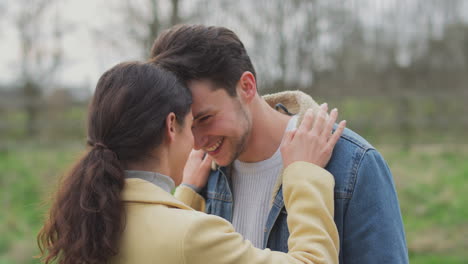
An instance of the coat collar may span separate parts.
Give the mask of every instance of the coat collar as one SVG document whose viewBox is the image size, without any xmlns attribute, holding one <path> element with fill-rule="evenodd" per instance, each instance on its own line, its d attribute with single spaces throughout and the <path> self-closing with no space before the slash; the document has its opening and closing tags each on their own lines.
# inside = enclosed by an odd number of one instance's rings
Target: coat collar
<svg viewBox="0 0 468 264">
<path fill-rule="evenodd" d="M 175 184 L 173 180 L 170 177 L 157 172 L 148 171 L 134 170 L 125 170 L 125 176 L 127 179 L 132 178 L 138 178 L 152 183 L 169 193 L 175 188 Z"/>
<path fill-rule="evenodd" d="M 166 205 L 166 206 L 188 210 L 194 210 L 178 200 L 173 196 L 158 186 L 157 186 L 150 182 L 141 179 L 135 178 L 125 179 L 125 184 L 124 188 L 122 192 L 122 200 L 125 202 Z"/>
<path fill-rule="evenodd" d="M 263 98 L 273 109 L 279 103 L 283 105 L 287 108 L 289 112 L 295 115 L 298 115 L 298 119 L 297 126 L 301 123 L 305 113 L 307 109 L 312 108 L 315 114 L 319 110 L 319 106 L 317 102 L 310 96 L 302 91 L 297 90 L 295 91 L 287 91 L 271 94 L 264 95 Z"/>
<path fill-rule="evenodd" d="M 312 97 L 305 93 L 297 90 L 298 91 L 286 91 L 272 94 L 264 95 L 263 98 L 270 106 L 274 108 L 279 103 L 285 106 L 291 114 L 298 116 L 297 127 L 301 124 L 303 118 L 306 111 L 311 108 L 315 114 L 320 109 L 318 104 Z M 283 181 L 282 177 L 284 172 L 281 172 L 277 180 L 273 189 L 272 196 L 270 202 L 270 207 L 274 203 Z M 282 197 L 280 197 L 279 201 L 283 202 Z"/>
</svg>

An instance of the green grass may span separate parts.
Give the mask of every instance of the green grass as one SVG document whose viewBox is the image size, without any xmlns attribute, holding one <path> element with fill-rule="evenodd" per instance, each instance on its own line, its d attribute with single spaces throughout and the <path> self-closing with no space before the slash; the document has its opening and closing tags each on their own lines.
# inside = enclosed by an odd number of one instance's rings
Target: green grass
<svg viewBox="0 0 468 264">
<path fill-rule="evenodd" d="M 382 149 L 393 172 L 396 183 L 403 215 L 412 263 L 466 263 L 468 259 L 468 220 L 468 171 L 468 146 L 424 146 L 414 147 L 413 151 L 407 152 L 396 149 L 388 148 Z"/>
<path fill-rule="evenodd" d="M 68 106 L 64 108 L 54 108 L 52 107 L 39 110 L 35 126 L 37 131 L 36 140 L 45 141 L 54 141 L 58 138 L 61 140 L 67 140 L 71 141 L 83 138 L 85 135 L 85 130 L 87 107 L 83 105 L 84 106 Z M 13 109 L 0 114 L 0 119 L 2 122 L 2 126 L 0 126 L 0 147 L 4 147 L 2 143 L 13 141 L 28 140 L 28 136 L 26 132 L 26 128 L 25 124 L 27 120 L 25 112 L 20 109 Z"/>
<path fill-rule="evenodd" d="M 418 254 L 410 253 L 410 263 L 413 264 L 442 264 L 440 263 L 447 264 L 452 264 L 467 263 L 467 261 L 466 257 L 449 255 L 437 254 L 430 254 L 432 253 L 424 254 L 426 253 Z"/>
<path fill-rule="evenodd" d="M 41 146 L 37 144 L 20 144 L 22 145 L 11 146 L 0 154 L 0 194 L 3 212 L 0 217 L 0 263 L 38 263 L 30 257 L 38 254 L 35 238 L 43 220 L 43 216 L 46 210 L 45 198 L 55 187 L 59 175 L 65 171 L 78 154 L 80 147 L 72 145 L 49 147 Z"/>
<path fill-rule="evenodd" d="M 380 150 L 388 162 L 394 175 L 405 225 L 411 262 L 428 264 L 435 263 L 468 263 L 468 221 L 468 146 L 464 145 L 453 146 L 431 145 L 412 146 L 411 151 L 402 151 L 400 147 L 380 146 Z M 13 263 L 38 263 L 32 256 L 38 254 L 36 243 L 36 235 L 41 226 L 46 209 L 42 202 L 47 195 L 55 188 L 58 177 L 66 171 L 84 148 L 84 144 L 62 144 L 57 142 L 55 146 L 24 142 L 10 145 L 0 151 L 0 194 L 3 212 L 0 216 L 0 264 Z"/>
</svg>

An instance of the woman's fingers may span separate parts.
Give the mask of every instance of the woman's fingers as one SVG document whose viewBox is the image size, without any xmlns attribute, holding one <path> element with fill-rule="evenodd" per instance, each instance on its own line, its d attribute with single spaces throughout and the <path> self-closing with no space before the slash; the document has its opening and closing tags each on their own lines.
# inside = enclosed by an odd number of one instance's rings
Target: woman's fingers
<svg viewBox="0 0 468 264">
<path fill-rule="evenodd" d="M 338 109 L 333 109 L 328 116 L 327 112 L 328 106 L 323 103 L 315 114 L 314 114 L 312 110 L 307 111 L 302 122 L 297 131 L 290 131 L 286 133 L 281 144 L 281 149 L 284 165 L 287 166 L 296 161 L 306 161 L 317 165 L 324 168 L 330 159 L 335 146 L 343 132 L 346 125 L 346 121 L 340 122 L 335 132 L 332 134 L 333 127 L 338 117 Z"/>
<path fill-rule="evenodd" d="M 321 136 L 326 138 L 328 142 L 332 134 L 333 125 L 334 125 L 338 116 L 338 111 L 335 107 L 330 113 L 329 117 L 323 130 Z"/>
<path fill-rule="evenodd" d="M 211 156 L 207 154 L 206 154 L 201 163 L 200 167 L 203 171 L 207 170 L 208 172 L 211 168 L 211 164 L 213 160 Z"/>
<path fill-rule="evenodd" d="M 202 150 L 197 150 L 193 149 L 190 154 L 190 158 L 191 156 L 192 158 L 202 160 L 204 153 Z"/>
<path fill-rule="evenodd" d="M 280 145 L 280 148 L 284 148 L 283 147 L 288 145 L 293 139 L 296 133 L 297 129 L 292 130 L 288 131 L 287 131 L 283 137 L 282 141 Z"/>
<path fill-rule="evenodd" d="M 325 104 L 323 104 L 320 106 L 320 110 L 316 113 L 317 117 L 315 119 L 315 124 L 314 122 L 312 129 L 309 131 L 313 134 L 311 135 L 321 136 L 325 126 L 327 118 L 327 110 L 325 110 L 329 107 Z"/>
<path fill-rule="evenodd" d="M 306 133 L 310 131 L 314 122 L 315 116 L 315 115 L 312 109 L 308 109 L 305 114 L 303 120 L 300 125 L 298 129 L 300 131 L 304 133 Z"/>
<path fill-rule="evenodd" d="M 332 135 L 327 144 L 327 148 L 332 149 L 334 148 L 339 139 L 343 132 L 345 127 L 346 127 L 346 120 L 344 120 L 340 122 L 337 128 L 333 134 Z"/>
<path fill-rule="evenodd" d="M 204 152 L 200 150 L 196 151 L 197 150 L 193 150 L 190 154 L 189 158 L 184 168 L 183 177 L 183 182 L 189 184 L 202 188 L 206 185 L 207 179 L 211 168 L 212 158 L 211 156 L 207 155 L 204 156 Z"/>
<path fill-rule="evenodd" d="M 328 105 L 327 103 L 323 103 L 315 113 L 314 112 L 311 108 L 307 110 L 301 123 L 298 129 L 301 133 L 307 133 L 313 131 L 317 135 L 321 135 L 321 131 L 323 130 L 323 126 L 324 122 L 327 118 Z"/>
</svg>

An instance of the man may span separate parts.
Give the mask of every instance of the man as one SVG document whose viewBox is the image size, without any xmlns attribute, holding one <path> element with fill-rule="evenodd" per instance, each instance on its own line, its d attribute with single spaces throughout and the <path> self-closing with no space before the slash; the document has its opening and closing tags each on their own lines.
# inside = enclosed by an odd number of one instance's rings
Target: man
<svg viewBox="0 0 468 264">
<path fill-rule="evenodd" d="M 202 182 L 192 188 L 206 199 L 206 212 L 220 216 L 233 223 L 236 230 L 258 247 L 286 252 L 288 248 L 287 212 L 284 207 L 280 177 L 282 168 L 279 146 L 285 131 L 291 130 L 299 125 L 307 109 L 327 108 L 326 104 L 318 105 L 310 96 L 298 91 L 290 91 L 260 97 L 257 91 L 255 70 L 242 43 L 234 33 L 226 28 L 182 25 L 171 28 L 158 37 L 153 46 L 151 54 L 153 62 L 175 73 L 185 82 L 192 92 L 194 124 L 192 130 L 195 140 L 195 148 L 204 150 L 220 167 L 211 172 L 207 183 Z M 390 171 L 382 156 L 364 139 L 350 130 L 346 129 L 336 146 L 332 157 L 326 168 L 335 176 L 335 221 L 340 237 L 340 263 L 352 264 L 375 263 L 408 263 L 408 258 L 404 231 L 397 196 Z M 335 109 L 330 114 L 337 114 Z"/>
</svg>

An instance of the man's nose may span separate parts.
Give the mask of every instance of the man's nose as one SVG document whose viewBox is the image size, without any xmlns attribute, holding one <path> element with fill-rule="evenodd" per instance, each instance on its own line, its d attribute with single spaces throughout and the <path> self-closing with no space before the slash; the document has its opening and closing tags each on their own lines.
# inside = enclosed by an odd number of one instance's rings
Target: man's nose
<svg viewBox="0 0 468 264">
<path fill-rule="evenodd" d="M 194 148 L 195 150 L 199 150 L 206 145 L 208 137 L 200 133 L 194 129 L 192 131 L 194 138 Z"/>
</svg>

